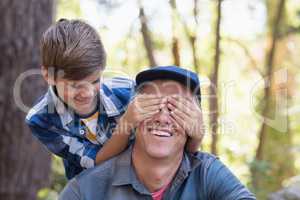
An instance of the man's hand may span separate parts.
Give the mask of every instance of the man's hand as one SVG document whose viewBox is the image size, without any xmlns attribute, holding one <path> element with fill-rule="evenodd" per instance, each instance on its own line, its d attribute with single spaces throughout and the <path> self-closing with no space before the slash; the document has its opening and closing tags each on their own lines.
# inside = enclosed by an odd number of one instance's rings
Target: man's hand
<svg viewBox="0 0 300 200">
<path fill-rule="evenodd" d="M 120 122 L 125 126 L 130 127 L 130 129 L 134 128 L 141 122 L 149 118 L 155 114 L 159 112 L 160 108 L 164 105 L 165 105 L 167 99 L 160 96 L 155 95 L 139 94 L 133 100 L 129 105 L 124 115 L 120 118 Z"/>
<path fill-rule="evenodd" d="M 187 148 L 191 151 L 194 152 L 198 149 L 204 135 L 204 131 L 203 122 L 202 112 L 199 105 L 197 104 L 195 100 L 179 96 L 180 95 L 173 95 L 167 98 L 167 104 L 168 108 L 171 112 L 170 111 L 171 115 L 180 126 L 184 129 L 186 133 L 191 139 L 192 146 Z"/>
</svg>

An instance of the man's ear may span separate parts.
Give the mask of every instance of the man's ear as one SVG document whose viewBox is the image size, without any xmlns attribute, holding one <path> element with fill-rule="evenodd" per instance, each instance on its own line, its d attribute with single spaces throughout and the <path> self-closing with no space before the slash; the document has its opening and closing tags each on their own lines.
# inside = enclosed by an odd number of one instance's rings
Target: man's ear
<svg viewBox="0 0 300 200">
<path fill-rule="evenodd" d="M 47 68 L 44 66 L 42 66 L 41 69 L 42 75 L 46 82 L 50 85 L 55 85 L 55 81 L 53 75 L 50 75 Z"/>
</svg>

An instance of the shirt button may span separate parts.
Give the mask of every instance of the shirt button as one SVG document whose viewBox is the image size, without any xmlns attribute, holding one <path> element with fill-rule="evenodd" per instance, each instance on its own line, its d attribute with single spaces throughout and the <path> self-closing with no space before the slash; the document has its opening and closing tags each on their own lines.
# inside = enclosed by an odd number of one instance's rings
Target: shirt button
<svg viewBox="0 0 300 200">
<path fill-rule="evenodd" d="M 85 132 L 82 128 L 80 131 L 81 136 L 82 135 L 86 134 L 85 133 Z"/>
</svg>

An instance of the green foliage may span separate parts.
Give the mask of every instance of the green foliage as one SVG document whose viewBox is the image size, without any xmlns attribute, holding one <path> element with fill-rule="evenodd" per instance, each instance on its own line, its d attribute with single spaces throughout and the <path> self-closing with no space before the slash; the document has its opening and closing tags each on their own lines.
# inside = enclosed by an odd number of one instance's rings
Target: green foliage
<svg viewBox="0 0 300 200">
<path fill-rule="evenodd" d="M 59 18 L 64 18 L 71 19 L 78 18 L 82 16 L 82 14 L 80 6 L 80 0 L 57 0 L 57 7 L 56 20 L 61 19 Z"/>
<path fill-rule="evenodd" d="M 52 167 L 52 172 L 50 176 L 51 183 L 49 188 L 45 188 L 41 189 L 38 193 L 38 199 L 41 200 L 53 200 L 57 199 L 59 192 L 63 189 L 67 182 L 67 180 L 65 176 L 65 173 L 63 165 L 61 158 L 54 156 L 53 156 L 52 160 L 52 164 L 51 169 Z"/>
</svg>

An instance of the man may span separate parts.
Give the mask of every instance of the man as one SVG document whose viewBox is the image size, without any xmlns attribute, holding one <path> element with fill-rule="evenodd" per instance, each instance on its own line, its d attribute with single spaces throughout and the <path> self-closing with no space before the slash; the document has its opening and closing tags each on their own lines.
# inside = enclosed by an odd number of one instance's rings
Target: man
<svg viewBox="0 0 300 200">
<path fill-rule="evenodd" d="M 145 120 L 139 124 L 136 130 L 136 138 L 134 144 L 124 152 L 117 156 L 90 170 L 85 171 L 75 178 L 71 180 L 62 192 L 60 196 L 60 200 L 78 200 L 83 199 L 87 200 L 112 199 L 132 200 L 139 199 L 152 199 L 156 200 L 165 199 L 175 200 L 176 199 L 191 200 L 195 199 L 206 200 L 253 200 L 255 198 L 226 167 L 215 156 L 201 152 L 194 154 L 185 153 L 185 147 L 189 139 L 186 133 L 188 128 L 194 128 L 203 123 L 199 115 L 200 122 L 196 125 L 189 124 L 199 109 L 196 104 L 200 99 L 199 81 L 196 74 L 181 68 L 171 66 L 169 67 L 159 67 L 141 72 L 136 78 L 136 82 L 139 94 L 165 96 L 166 100 L 164 106 L 161 107 L 160 112 Z"/>
</svg>

